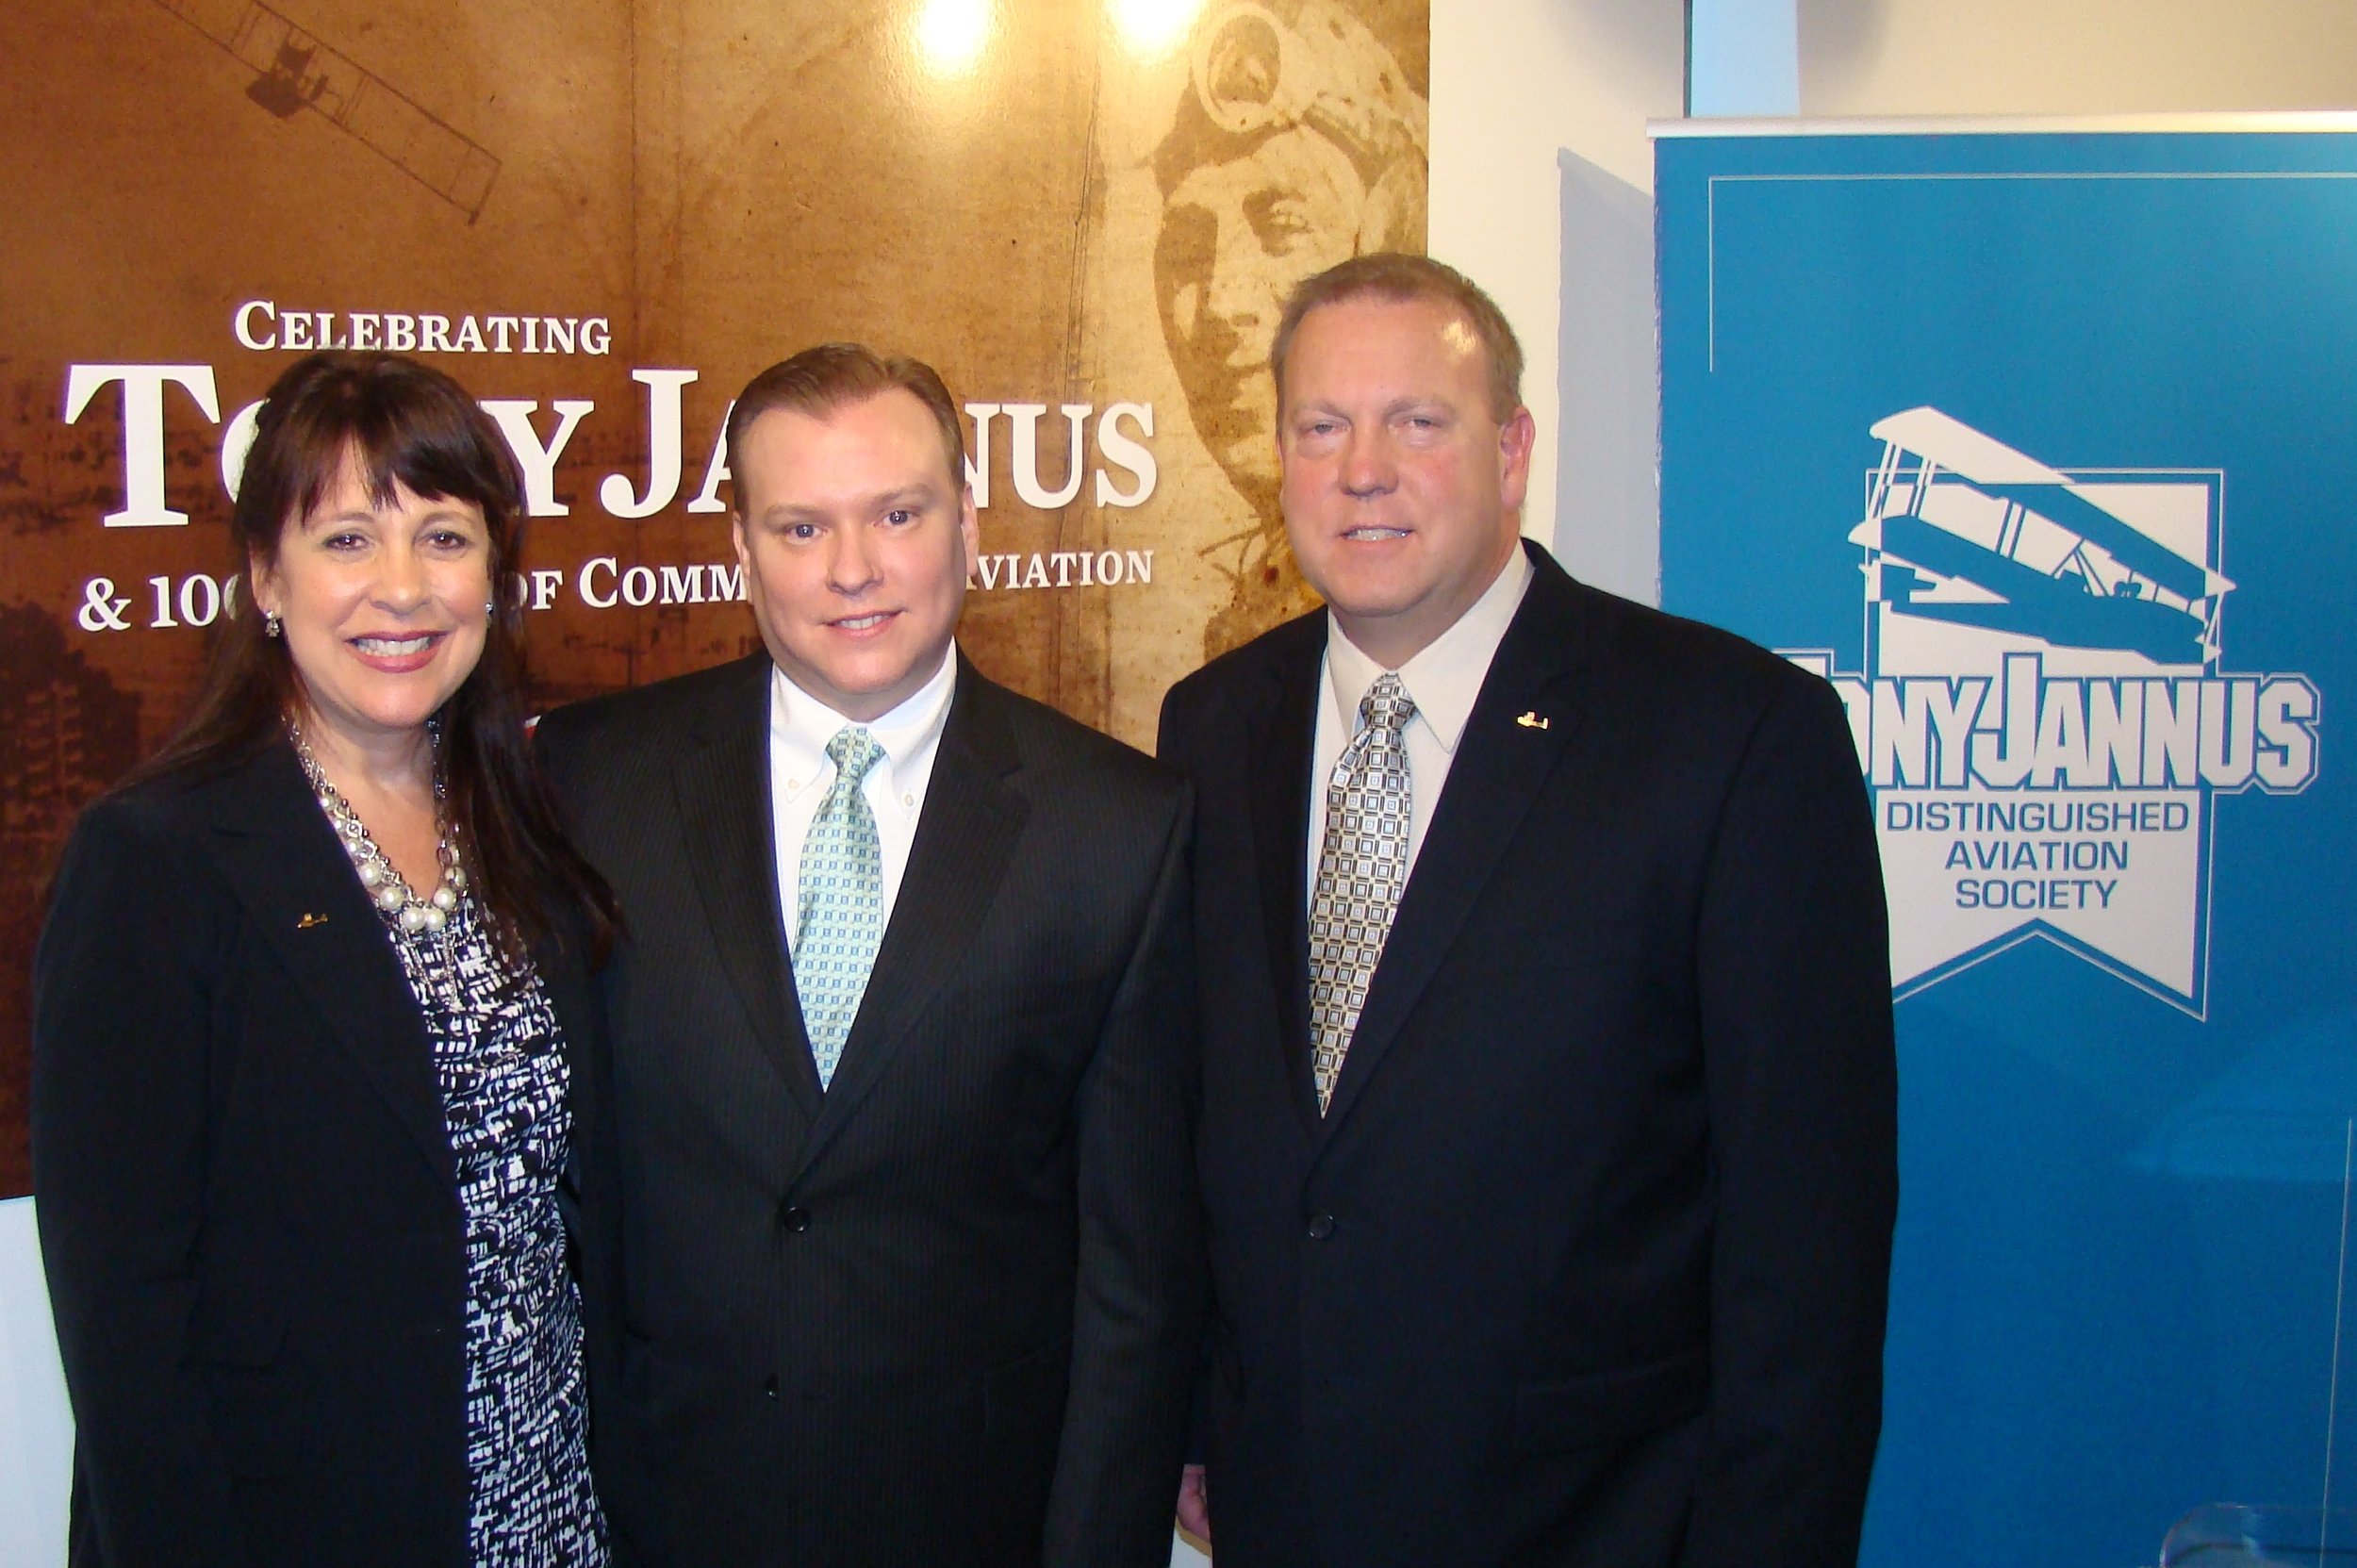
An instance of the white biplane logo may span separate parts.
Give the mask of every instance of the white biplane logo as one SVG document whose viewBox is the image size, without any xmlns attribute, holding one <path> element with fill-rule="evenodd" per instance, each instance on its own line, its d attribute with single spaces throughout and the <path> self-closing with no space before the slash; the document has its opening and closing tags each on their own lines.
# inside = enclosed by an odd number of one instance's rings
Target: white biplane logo
<svg viewBox="0 0 2357 1568">
<path fill-rule="evenodd" d="M 2198 1016 L 2205 1015 L 2212 816 L 2216 796 L 2248 790 L 2298 794 L 2316 776 L 2320 694 L 2302 674 L 2231 672 L 2223 668 L 2223 608 L 2234 586 L 2221 571 L 2223 472 L 2214 470 L 2054 470 L 1931 407 L 1894 414 L 1871 427 L 1884 446 L 1853 541 L 1865 548 L 1866 670 L 1838 672 L 1830 652 L 1787 650 L 1787 656 L 1830 679 L 1842 695 L 1871 791 L 1890 903 L 1895 994 L 1904 999 L 2032 937 L 2047 939 Z"/>
</svg>

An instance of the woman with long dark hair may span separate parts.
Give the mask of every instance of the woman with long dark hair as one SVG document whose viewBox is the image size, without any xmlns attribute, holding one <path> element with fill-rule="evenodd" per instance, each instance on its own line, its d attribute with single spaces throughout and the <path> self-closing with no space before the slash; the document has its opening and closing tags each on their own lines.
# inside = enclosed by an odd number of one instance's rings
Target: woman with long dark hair
<svg viewBox="0 0 2357 1568">
<path fill-rule="evenodd" d="M 188 719 L 160 753 L 83 813 L 60 863 L 36 959 L 32 1131 L 37 1217 L 77 1431 L 71 1559 L 77 1568 L 188 1568 L 201 1564 L 600 1565 L 608 1550 L 586 1464 L 583 1334 L 566 1223 L 597 1163 L 582 1161 L 602 1074 L 586 973 L 615 933 L 612 895 L 565 839 L 524 733 L 518 609 L 508 596 L 524 520 L 519 471 L 494 425 L 449 376 L 392 355 L 319 354 L 292 365 L 267 395 L 238 493 L 231 532 L 247 585 Z"/>
</svg>

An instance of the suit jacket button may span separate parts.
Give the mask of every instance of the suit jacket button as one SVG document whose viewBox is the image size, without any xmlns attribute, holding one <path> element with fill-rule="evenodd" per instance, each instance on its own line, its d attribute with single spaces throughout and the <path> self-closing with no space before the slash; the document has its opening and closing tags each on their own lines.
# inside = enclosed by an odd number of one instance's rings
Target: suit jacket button
<svg viewBox="0 0 2357 1568">
<path fill-rule="evenodd" d="M 1336 1222 L 1330 1213 L 1320 1213 L 1311 1218 L 1308 1226 L 1308 1236 L 1314 1241 L 1322 1241 L 1331 1236 L 1334 1230 Z"/>
<path fill-rule="evenodd" d="M 766 1378 L 763 1386 L 766 1396 L 773 1402 L 780 1397 L 780 1378 L 774 1373 Z"/>
<path fill-rule="evenodd" d="M 798 1233 L 807 1231 L 812 1221 L 808 1209 L 798 1205 L 783 1207 L 779 1215 L 779 1225 L 787 1230 Z"/>
</svg>

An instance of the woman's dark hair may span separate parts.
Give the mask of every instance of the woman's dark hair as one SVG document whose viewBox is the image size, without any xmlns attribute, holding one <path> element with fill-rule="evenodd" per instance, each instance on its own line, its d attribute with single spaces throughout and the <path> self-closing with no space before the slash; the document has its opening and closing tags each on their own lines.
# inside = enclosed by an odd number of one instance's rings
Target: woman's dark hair
<svg viewBox="0 0 2357 1568">
<path fill-rule="evenodd" d="M 229 529 L 237 570 L 275 567 L 283 536 L 328 498 L 350 466 L 378 505 L 391 503 L 397 483 L 421 498 L 464 501 L 480 508 L 487 527 L 492 609 L 480 662 L 440 709 L 440 758 L 454 837 L 502 941 L 515 954 L 533 940 L 579 934 L 601 958 L 616 935 L 619 918 L 611 889 L 564 835 L 554 800 L 526 735 L 519 608 L 507 587 L 518 569 L 524 522 L 521 471 L 492 421 L 458 383 L 440 371 L 398 355 L 312 353 L 288 368 L 268 390 L 245 460 Z M 242 760 L 278 740 L 302 701 L 302 685 L 285 641 L 268 637 L 250 590 L 220 622 L 208 669 L 185 719 L 166 745 L 118 787 L 165 776 L 202 772 Z"/>
</svg>

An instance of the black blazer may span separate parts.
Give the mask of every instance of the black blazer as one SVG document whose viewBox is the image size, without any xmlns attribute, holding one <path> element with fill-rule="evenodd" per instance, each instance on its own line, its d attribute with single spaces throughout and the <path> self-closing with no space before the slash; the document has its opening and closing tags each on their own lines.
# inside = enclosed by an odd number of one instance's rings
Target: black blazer
<svg viewBox="0 0 2357 1568">
<path fill-rule="evenodd" d="M 35 961 L 31 1136 L 37 1219 L 76 1431 L 71 1560 L 78 1568 L 385 1564 L 459 1568 L 468 1562 L 464 1221 L 427 1034 L 395 951 L 287 744 L 206 777 L 159 782 L 91 805 L 70 838 Z M 596 1122 L 593 1020 L 583 966 L 545 950 L 538 961 L 572 1064 L 570 1101 L 577 1145 Z"/>
<path fill-rule="evenodd" d="M 631 933 L 600 983 L 614 1049 L 620 1209 L 591 1219 L 619 1234 L 618 1265 L 592 1299 L 620 1329 L 619 1371 L 597 1387 L 602 1492 L 624 1544 L 662 1568 L 1165 1564 L 1200 1313 L 1202 1263 L 1191 1150 L 1198 1089 L 1184 859 L 1189 812 L 1185 785 L 1148 759 L 985 680 L 962 662 L 904 880 L 832 1085 L 822 1096 L 795 999 L 774 861 L 767 740 L 772 665 L 760 657 L 554 713 L 538 734 L 583 846 L 620 894 Z"/>
<path fill-rule="evenodd" d="M 1309 1069 L 1305 844 L 1325 615 L 1294 620 L 1182 682 L 1164 705 L 1162 750 L 1197 786 L 1196 911 L 1207 1041 L 1202 1163 L 1217 1316 L 1206 1417 L 1212 1531 L 1221 1568 L 1379 1568 L 1382 1564 L 1817 1567 L 1854 1560 L 1879 1418 L 1880 1363 L 1895 1184 L 1895 1091 L 1885 913 L 1870 814 L 1842 710 L 1831 687 L 1745 642 L 1579 586 L 1533 546 L 1537 574 L 1487 674 L 1404 896 L 1327 1116 L 1318 1116 Z"/>
</svg>

